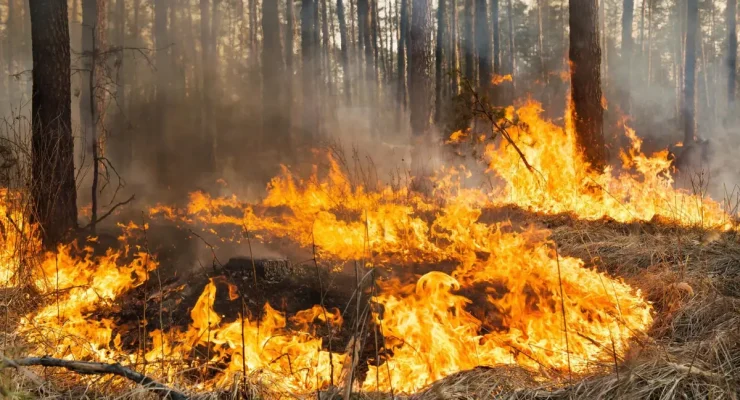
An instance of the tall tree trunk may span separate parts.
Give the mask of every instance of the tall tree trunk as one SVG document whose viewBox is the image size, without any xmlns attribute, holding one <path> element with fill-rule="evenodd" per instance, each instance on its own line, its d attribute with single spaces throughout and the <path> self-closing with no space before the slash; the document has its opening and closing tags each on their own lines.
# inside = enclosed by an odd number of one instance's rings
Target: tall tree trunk
<svg viewBox="0 0 740 400">
<path fill-rule="evenodd" d="M 285 48 L 284 50 L 285 54 L 286 78 L 285 87 L 287 110 L 286 108 L 285 113 L 288 117 L 292 114 L 293 104 L 294 67 L 293 65 L 294 47 L 295 23 L 294 10 L 294 0 L 286 0 L 285 4 L 286 8 L 286 30 L 284 38 Z"/>
<path fill-rule="evenodd" d="M 537 40 L 538 54 L 539 64 L 542 80 L 546 85 L 549 81 L 549 75 L 547 71 L 545 60 L 544 37 L 544 30 L 542 16 L 542 10 L 544 6 L 544 0 L 537 0 Z"/>
<path fill-rule="evenodd" d="M 329 15 L 327 3 L 327 0 L 321 0 L 322 22 L 322 32 L 323 42 L 322 57 L 324 66 L 323 68 L 323 72 L 326 76 L 325 89 L 327 96 L 324 101 L 329 101 L 333 98 L 332 93 L 332 80 L 334 75 L 331 71 L 330 58 L 330 45 L 329 22 Z"/>
<path fill-rule="evenodd" d="M 738 45 L 737 34 L 737 0 L 728 0 L 726 11 L 727 37 L 727 44 L 726 64 L 727 72 L 727 93 L 728 115 L 734 114 L 734 105 L 736 93 L 737 59 L 737 49 Z"/>
<path fill-rule="evenodd" d="M 508 37 L 510 50 L 509 55 L 508 66 L 508 70 L 511 75 L 512 79 L 512 83 L 511 88 L 512 90 L 511 97 L 512 101 L 516 95 L 515 93 L 516 89 L 516 59 L 515 36 L 513 22 L 513 11 L 512 0 L 507 0 Z"/>
<path fill-rule="evenodd" d="M 409 9 L 408 4 L 408 0 L 401 0 L 400 24 L 400 33 L 397 47 L 398 57 L 398 99 L 402 109 L 406 109 L 407 100 L 406 83 L 407 78 L 406 71 L 406 47 L 408 40 L 409 30 L 408 21 L 408 13 Z"/>
<path fill-rule="evenodd" d="M 18 37 L 17 19 L 15 11 L 15 0 L 8 0 L 8 10 L 6 22 L 6 56 L 8 74 L 12 75 L 17 73 L 15 65 L 14 49 L 17 44 L 13 38 Z M 15 104 L 18 85 L 18 80 L 12 76 L 8 76 L 8 98 L 11 105 Z"/>
<path fill-rule="evenodd" d="M 262 136 L 264 143 L 287 149 L 291 149 L 290 142 L 289 121 L 285 106 L 287 102 L 284 96 L 283 87 L 284 77 L 283 68 L 282 49 L 280 37 L 278 6 L 277 1 L 264 1 L 262 8 L 262 32 L 263 36 L 261 64 L 262 76 Z"/>
<path fill-rule="evenodd" d="M 687 0 L 686 18 L 686 30 L 685 70 L 683 112 L 684 124 L 684 142 L 686 146 L 694 141 L 695 133 L 695 96 L 696 84 L 695 80 L 696 72 L 696 41 L 698 34 L 698 0 Z"/>
<path fill-rule="evenodd" d="M 303 120 L 304 128 L 307 134 L 303 139 L 310 143 L 314 137 L 318 132 L 318 103 L 315 98 L 316 94 L 316 85 L 315 50 L 316 46 L 314 6 L 316 7 L 315 0 L 302 0 L 301 19 L 301 39 L 303 84 Z"/>
<path fill-rule="evenodd" d="M 499 0 L 491 0 L 491 9 L 490 9 L 493 34 L 493 74 L 501 74 L 500 45 L 499 13 Z"/>
<path fill-rule="evenodd" d="M 457 0 L 451 0 L 451 29 L 449 51 L 450 68 L 448 69 L 454 74 L 451 78 L 451 83 L 450 92 L 453 97 L 459 95 L 459 73 L 458 50 L 458 5 Z"/>
<path fill-rule="evenodd" d="M 379 46 L 378 42 L 379 38 L 378 23 L 379 14 L 378 16 L 377 0 L 370 0 L 370 26 L 372 42 L 374 66 L 375 72 L 374 70 L 375 76 L 374 81 L 376 84 L 376 87 L 379 80 Z"/>
<path fill-rule="evenodd" d="M 491 73 L 491 35 L 488 21 L 487 0 L 476 0 L 475 21 L 475 38 L 478 57 L 478 71 L 479 75 L 478 80 L 481 93 L 489 96 L 490 84 L 492 78 Z"/>
<path fill-rule="evenodd" d="M 634 0 L 623 0 L 622 31 L 622 43 L 621 47 L 622 57 L 622 65 L 627 71 L 625 79 L 626 79 L 625 85 L 622 85 L 624 93 L 622 108 L 627 112 L 630 110 L 631 94 L 630 86 L 631 82 L 632 56 L 633 46 L 632 31 L 634 8 Z"/>
<path fill-rule="evenodd" d="M 206 169 L 212 169 L 215 160 L 213 116 L 213 96 L 214 76 L 212 59 L 214 58 L 212 48 L 213 42 L 211 36 L 212 32 L 211 25 L 211 7 L 210 0 L 200 0 L 199 5 L 201 18 L 200 19 L 201 65 L 202 82 L 201 89 L 202 104 L 201 111 L 201 142 L 204 146 L 204 160 L 201 161 L 206 164 Z"/>
<path fill-rule="evenodd" d="M 465 5 L 464 10 L 465 14 L 464 21 L 464 38 L 463 47 L 465 55 L 465 78 L 474 83 L 476 78 L 475 75 L 474 61 L 475 49 L 475 40 L 473 35 L 474 13 L 475 15 L 474 9 L 473 0 L 465 0 Z"/>
<path fill-rule="evenodd" d="M 577 143 L 586 160 L 595 170 L 602 170 L 607 160 L 603 132 L 603 110 L 601 101 L 602 95 L 600 76 L 601 52 L 599 44 L 598 13 L 597 3 L 593 0 L 569 0 L 570 41 L 569 58 L 571 65 L 571 87 Z"/>
<path fill-rule="evenodd" d="M 74 170 L 74 147 L 71 129 L 70 41 L 66 0 L 50 0 L 46 1 L 31 1 L 29 6 L 31 26 L 33 65 L 32 74 L 32 199 L 34 211 L 33 218 L 40 224 L 43 242 L 47 248 L 51 248 L 63 239 L 67 233 L 77 225 L 76 190 Z"/>
<path fill-rule="evenodd" d="M 124 110 L 127 110 L 125 76 L 125 52 L 121 49 L 116 56 L 116 63 L 115 78 L 116 84 L 115 99 L 117 112 L 116 116 L 115 133 L 118 137 L 117 142 L 120 147 L 116 152 L 121 155 L 121 160 L 124 167 L 128 166 L 131 160 L 130 145 L 131 139 L 126 131 L 126 123 L 127 117 Z M 116 24 L 115 22 L 116 45 L 123 49 L 126 45 L 125 41 L 126 27 L 126 9 L 124 0 L 116 0 Z"/>
<path fill-rule="evenodd" d="M 435 110 L 434 119 L 436 123 L 440 123 L 442 107 L 443 68 L 442 68 L 444 59 L 443 46 L 445 43 L 445 33 L 446 29 L 445 18 L 445 12 L 446 0 L 439 0 L 439 3 L 437 11 L 437 28 L 435 54 Z"/>
<path fill-rule="evenodd" d="M 81 126 L 84 136 L 84 157 L 88 157 L 92 154 L 94 133 L 99 122 L 93 114 L 95 106 L 98 102 L 94 98 L 96 90 L 101 89 L 97 86 L 102 85 L 102 68 L 93 65 L 96 52 L 100 52 L 105 41 L 106 17 L 105 0 L 82 0 L 83 12 L 82 31 L 82 80 L 79 105 Z"/>
<path fill-rule="evenodd" d="M 429 4 L 429 0 L 413 0 L 409 53 L 409 85 L 411 112 L 410 118 L 412 133 L 415 145 L 415 152 L 412 156 L 412 169 L 415 174 L 424 162 L 419 152 L 424 141 L 428 140 L 430 124 L 431 107 L 429 87 L 430 85 L 429 78 L 431 71 L 431 61 L 429 55 L 429 35 L 431 27 Z"/>
<path fill-rule="evenodd" d="M 365 66 L 365 101 L 369 101 L 374 79 L 374 51 L 372 43 L 372 37 L 371 26 L 372 24 L 369 4 L 369 0 L 358 0 L 357 4 L 358 20 L 358 27 L 359 39 L 361 43 L 361 48 L 364 48 Z"/>
<path fill-rule="evenodd" d="M 337 0 L 337 13 L 339 24 L 341 48 L 341 58 L 343 70 L 344 96 L 348 105 L 351 104 L 351 81 L 350 76 L 348 46 L 349 46 L 347 34 L 347 26 L 345 8 L 343 0 Z"/>
</svg>

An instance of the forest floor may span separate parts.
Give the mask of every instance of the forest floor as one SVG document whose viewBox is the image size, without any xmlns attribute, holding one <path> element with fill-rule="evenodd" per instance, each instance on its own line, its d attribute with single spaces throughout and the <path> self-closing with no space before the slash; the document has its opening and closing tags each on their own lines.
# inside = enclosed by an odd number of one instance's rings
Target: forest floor
<svg viewBox="0 0 740 400">
<path fill-rule="evenodd" d="M 547 216 L 529 213 L 513 207 L 486 209 L 480 219 L 486 222 L 514 221 L 510 230 L 532 225 L 549 229 L 561 255 L 577 257 L 641 290 L 654 307 L 654 322 L 647 339 L 635 342 L 629 352 L 610 371 L 586 377 L 564 374 L 543 380 L 542 373 L 511 365 L 477 368 L 456 373 L 434 383 L 421 392 L 410 396 L 386 393 L 355 393 L 356 398 L 471 399 L 737 399 L 740 395 L 740 241 L 737 233 L 678 227 L 662 221 L 623 224 L 609 220 L 585 221 L 566 215 Z M 288 314 L 322 301 L 327 307 L 344 307 L 351 299 L 354 276 L 349 272 L 340 272 L 332 277 L 316 272 L 312 265 L 302 265 L 300 260 L 310 259 L 310 255 L 288 243 L 274 242 L 272 250 L 287 256 L 295 267 L 268 283 L 260 283 L 253 287 L 251 259 L 236 257 L 227 260 L 217 260 L 188 274 L 182 274 L 174 266 L 195 255 L 187 244 L 189 234 L 174 226 L 151 227 L 152 247 L 164 261 L 160 265 L 160 304 L 170 302 L 167 308 L 173 310 L 165 320 L 149 315 L 151 329 L 187 325 L 191 308 L 209 279 L 218 276 L 244 286 L 243 293 L 248 293 L 247 306 L 254 314 L 265 301 L 281 305 Z M 73 392 L 81 398 L 154 398 L 152 394 L 135 387 L 129 392 L 109 393 L 92 381 L 58 395 L 32 388 L 22 391 L 44 397 L 69 398 Z M 121 302 L 126 304 L 115 317 L 118 326 L 134 326 L 144 302 L 140 287 L 123 297 Z M 184 390 L 194 398 L 241 398 L 243 392 L 207 392 L 194 390 Z M 258 279 L 283 268 L 280 260 L 258 260 Z M 215 309 L 225 315 L 236 315 L 239 310 L 229 309 L 228 301 L 217 297 Z M 439 264 L 415 267 L 410 273 L 453 269 L 450 265 Z M 254 387 L 249 391 L 252 398 L 273 397 L 275 393 L 269 388 Z M 346 332 L 331 338 L 334 348 L 346 348 L 351 335 Z M 310 396 L 314 398 L 342 398 L 340 388 Z M 7 381 L 22 379 L 22 373 L 3 373 L 0 388 L 7 387 Z M 3 397 L 18 398 L 13 391 L 2 389 Z M 69 381 L 70 375 L 55 375 L 49 379 Z M 304 398 L 284 393 L 281 398 Z M 106 247 L 106 239 L 101 239 L 98 246 Z M 352 327 L 351 317 L 345 324 Z"/>
</svg>

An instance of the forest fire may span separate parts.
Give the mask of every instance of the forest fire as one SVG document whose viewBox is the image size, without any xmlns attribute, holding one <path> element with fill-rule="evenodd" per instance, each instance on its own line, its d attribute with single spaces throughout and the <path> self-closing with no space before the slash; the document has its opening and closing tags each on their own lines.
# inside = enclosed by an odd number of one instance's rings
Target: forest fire
<svg viewBox="0 0 740 400">
<path fill-rule="evenodd" d="M 432 195 L 385 186 L 373 191 L 350 179 L 332 158 L 326 179 L 316 170 L 308 180 L 298 180 L 287 168 L 270 183 L 267 197 L 259 204 L 244 203 L 234 197 L 216 198 L 194 191 L 185 211 L 162 206 L 151 208 L 151 214 L 209 228 L 221 225 L 251 232 L 257 238 L 281 237 L 316 251 L 319 258 L 333 264 L 355 259 L 368 267 L 393 268 L 411 264 L 431 266 L 431 271 L 414 280 L 382 279 L 374 283 L 370 321 L 383 334 L 380 360 L 369 364 L 364 380 L 352 385 L 366 391 L 413 393 L 448 375 L 474 367 L 513 364 L 545 374 L 570 372 L 578 375 L 599 371 L 623 358 L 633 338 L 644 334 L 653 322 L 652 309 L 638 291 L 621 280 L 590 268 L 580 259 L 560 255 L 548 232 L 534 227 L 519 232 L 506 223 L 490 224 L 479 221 L 484 208 L 506 202 L 543 212 L 571 212 L 586 220 L 608 216 L 619 221 L 646 220 L 658 215 L 689 226 L 700 222 L 726 228 L 729 220 L 716 203 L 670 188 L 669 164 L 662 153 L 650 158 L 639 153 L 639 139 L 628 129 L 634 147 L 624 157 L 626 169 L 616 176 L 610 169 L 601 175 L 591 174 L 576 153 L 566 153 L 573 147 L 571 134 L 538 116 L 538 105 L 530 102 L 515 112 L 524 125 L 509 128 L 537 173 L 529 172 L 506 146 L 488 145 L 490 169 L 506 182 L 503 195 L 463 188 L 459 181 L 466 172 L 451 168 L 435 179 L 437 186 Z M 146 373 L 165 381 L 198 388 L 224 387 L 244 379 L 290 393 L 306 393 L 346 384 L 357 358 L 352 353 L 330 349 L 315 326 L 326 325 L 332 331 L 353 329 L 343 325 L 344 314 L 317 305 L 290 316 L 265 303 L 259 316 L 246 315 L 243 308 L 235 320 L 226 319 L 213 309 L 217 292 L 227 289 L 230 302 L 242 297 L 234 285 L 220 285 L 211 278 L 190 312 L 192 322 L 186 327 L 152 331 L 134 353 L 112 318 L 89 318 L 98 308 L 109 308 L 120 295 L 144 283 L 148 274 L 159 266 L 155 257 L 136 244 L 146 226 L 122 225 L 121 250 L 94 256 L 92 248 L 69 244 L 44 254 L 32 277 L 40 294 L 56 294 L 45 307 L 22 318 L 17 329 L 37 355 L 49 355 L 65 359 L 136 363 L 146 359 Z M 194 352 L 206 363 L 204 378 L 189 384 L 180 374 L 192 364 Z M 0 275 L 10 281 L 16 268 L 5 260 Z M 439 262 L 451 262 L 456 266 L 450 274 L 433 269 Z M 693 207 L 681 212 L 666 213 L 677 200 Z M 13 237 L 5 236 L 6 252 L 39 250 L 13 248 Z M 611 189 L 609 197 L 589 183 Z M 35 241 L 35 233 L 27 231 L 27 238 Z"/>
</svg>

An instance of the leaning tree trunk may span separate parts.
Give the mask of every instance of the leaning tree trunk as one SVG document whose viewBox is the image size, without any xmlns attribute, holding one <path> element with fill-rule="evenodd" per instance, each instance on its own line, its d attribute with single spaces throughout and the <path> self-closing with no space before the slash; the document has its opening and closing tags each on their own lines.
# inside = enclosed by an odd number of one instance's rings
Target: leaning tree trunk
<svg viewBox="0 0 740 400">
<path fill-rule="evenodd" d="M 74 168 L 74 147 L 71 129 L 70 41 L 66 0 L 49 0 L 47 1 L 31 1 L 29 7 L 31 23 L 33 64 L 32 77 L 32 185 L 33 217 L 41 226 L 43 243 L 48 247 L 52 247 L 64 238 L 65 234 L 77 225 L 76 190 Z"/>
<path fill-rule="evenodd" d="M 429 132 L 431 112 L 431 106 L 429 88 L 429 77 L 431 70 L 431 61 L 428 53 L 429 45 L 430 20 L 429 9 L 429 0 L 413 0 L 412 17 L 410 35 L 409 89 L 410 93 L 411 114 L 410 116 L 412 133 L 417 140 L 425 140 Z M 422 160 L 413 160 L 417 163 Z"/>
<path fill-rule="evenodd" d="M 578 146 L 586 159 L 595 170 L 601 170 L 605 166 L 606 154 L 603 132 L 603 109 L 601 101 L 602 96 L 600 75 L 601 51 L 599 44 L 598 9 L 596 1 L 592 0 L 569 0 L 570 40 L 569 58 L 571 66 L 571 92 L 574 109 L 574 120 Z"/>
<path fill-rule="evenodd" d="M 726 59 L 727 73 L 727 93 L 728 115 L 734 114 L 734 105 L 736 94 L 737 57 L 737 49 L 738 45 L 737 34 L 737 0 L 728 0 L 726 12 L 727 33 L 728 35 L 727 43 L 728 43 Z"/>
<path fill-rule="evenodd" d="M 475 35 L 476 47 L 478 55 L 478 79 L 480 90 L 482 94 L 489 95 L 490 84 L 491 80 L 491 37 L 488 21 L 487 4 L 487 0 L 476 0 L 475 21 Z"/>
<path fill-rule="evenodd" d="M 475 52 L 473 31 L 474 15 L 474 11 L 473 0 L 465 0 L 464 13 L 465 11 L 464 22 L 464 35 L 463 42 L 465 70 L 465 78 L 471 81 L 472 84 L 475 80 L 474 71 L 474 56 Z"/>
<path fill-rule="evenodd" d="M 621 49 L 622 53 L 622 65 L 627 71 L 624 84 L 623 85 L 623 102 L 622 107 L 624 111 L 629 112 L 631 97 L 630 82 L 631 84 L 632 52 L 633 44 L 632 35 L 632 31 L 634 7 L 634 0 L 624 0 L 623 3 L 622 28 L 622 45 Z"/>
<path fill-rule="evenodd" d="M 698 0 L 687 0 L 686 27 L 687 28 L 685 44 L 686 48 L 685 52 L 684 91 L 683 111 L 684 133 L 684 144 L 688 145 L 694 141 L 695 133 L 695 92 L 696 84 L 695 80 L 696 72 L 696 41 L 698 34 Z"/>
<path fill-rule="evenodd" d="M 442 67 L 444 59 L 443 48 L 445 41 L 445 33 L 447 28 L 445 22 L 445 6 L 446 0 L 439 0 L 439 3 L 437 11 L 437 28 L 435 54 L 435 110 L 434 119 L 436 123 L 439 123 L 441 117 L 442 103 L 443 71 Z"/>
</svg>

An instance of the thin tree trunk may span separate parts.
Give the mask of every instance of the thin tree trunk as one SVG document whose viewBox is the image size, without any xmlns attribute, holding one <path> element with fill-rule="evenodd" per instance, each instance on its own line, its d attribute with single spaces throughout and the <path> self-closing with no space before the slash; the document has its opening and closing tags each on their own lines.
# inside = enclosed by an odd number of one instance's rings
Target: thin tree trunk
<svg viewBox="0 0 740 400">
<path fill-rule="evenodd" d="M 349 46 L 347 34 L 347 27 L 344 3 L 343 0 L 337 0 L 337 13 L 339 22 L 339 26 L 341 47 L 341 56 L 343 71 L 344 94 L 347 104 L 351 104 L 351 84 L 349 64 L 348 46 Z"/>
<path fill-rule="evenodd" d="M 511 87 L 512 91 L 511 97 L 512 101 L 516 95 L 516 58 L 515 37 L 513 23 L 513 11 L 512 0 L 507 0 L 507 7 L 509 46 L 510 49 L 508 71 L 510 72 L 512 79 L 512 83 Z"/>
<path fill-rule="evenodd" d="M 451 5 L 452 12 L 451 19 L 450 52 L 450 70 L 453 74 L 451 78 L 451 89 L 450 87 L 451 96 L 457 96 L 459 93 L 459 73 L 458 50 L 458 5 L 457 0 L 451 0 L 452 4 Z"/>
<path fill-rule="evenodd" d="M 326 74 L 325 90 L 327 94 L 325 101 L 327 101 L 333 97 L 332 90 L 332 80 L 334 75 L 331 71 L 330 58 L 330 44 L 329 25 L 327 0 L 321 0 L 322 27 L 323 47 L 322 51 L 323 61 L 323 73 Z"/>
<path fill-rule="evenodd" d="M 201 87 L 202 104 L 201 111 L 201 142 L 204 146 L 204 161 L 206 169 L 211 169 L 215 160 L 215 154 L 212 116 L 213 112 L 213 104 L 212 106 L 214 81 L 213 64 L 211 61 L 214 58 L 212 49 L 213 43 L 211 36 L 212 32 L 211 25 L 211 7 L 210 0 L 199 0 L 200 16 L 200 26 L 201 60 L 202 86 Z"/>
<path fill-rule="evenodd" d="M 694 141 L 695 135 L 695 100 L 695 96 L 696 84 L 695 80 L 696 72 L 696 41 L 698 34 L 698 0 L 687 0 L 686 25 L 687 30 L 686 37 L 685 64 L 684 99 L 683 105 L 684 127 L 684 144 L 688 145 Z"/>
<path fill-rule="evenodd" d="M 301 19 L 301 39 L 303 84 L 303 122 L 306 133 L 306 137 L 302 138 L 308 143 L 311 143 L 315 136 L 318 135 L 318 103 L 315 98 L 317 94 L 315 84 L 317 76 L 317 72 L 315 66 L 316 31 L 315 20 L 315 9 L 316 5 L 315 0 L 302 0 Z"/>
<path fill-rule="evenodd" d="M 647 75 L 647 86 L 650 87 L 652 83 L 653 70 L 652 67 L 652 56 L 653 58 L 652 44 L 653 32 L 652 27 L 653 5 L 653 0 L 649 0 L 648 17 L 648 30 L 647 53 L 648 64 Z"/>
<path fill-rule="evenodd" d="M 286 102 L 288 106 L 287 110 L 285 112 L 288 117 L 292 114 L 293 104 L 294 67 L 293 65 L 295 24 L 294 11 L 294 0 L 286 0 L 285 4 L 286 8 L 286 30 L 284 38 L 285 46 L 285 55 L 286 73 L 287 81 L 285 82 Z"/>
<path fill-rule="evenodd" d="M 599 44 L 598 11 L 597 3 L 592 0 L 569 0 L 570 40 L 569 59 L 571 63 L 571 90 L 574 109 L 574 119 L 578 145 L 590 166 L 598 171 L 604 168 L 607 159 L 603 133 L 603 110 L 601 102 L 602 94 L 600 75 L 601 52 Z"/>
<path fill-rule="evenodd" d="M 408 40 L 407 37 L 409 33 L 408 20 L 408 0 L 401 0 L 400 24 L 400 33 L 397 47 L 398 57 L 398 69 L 397 73 L 398 77 L 398 101 L 400 104 L 402 109 L 405 110 L 407 102 L 406 83 L 406 45 Z"/>
<path fill-rule="evenodd" d="M 93 91 L 103 82 L 100 76 L 93 76 L 93 52 L 100 51 L 105 39 L 106 19 L 105 0 L 82 0 L 83 10 L 82 35 L 82 81 L 79 108 L 81 125 L 84 137 L 84 150 L 83 157 L 91 156 L 94 144 L 93 139 L 96 124 L 98 123 L 92 114 L 90 104 L 94 95 Z M 94 81 L 93 85 L 88 85 L 90 81 Z M 94 48 L 96 42 L 98 47 Z"/>
<path fill-rule="evenodd" d="M 627 112 L 630 110 L 631 98 L 630 86 L 631 82 L 632 56 L 633 47 L 632 30 L 634 7 L 634 0 L 623 0 L 622 29 L 622 43 L 621 47 L 622 57 L 622 65 L 627 69 L 626 78 L 626 83 L 622 85 L 624 92 L 622 108 Z"/>
<path fill-rule="evenodd" d="M 261 64 L 262 80 L 262 137 L 264 142 L 274 146 L 279 146 L 289 151 L 291 147 L 290 126 L 290 121 L 286 116 L 286 109 L 287 100 L 284 96 L 283 85 L 285 78 L 282 55 L 283 54 L 280 37 L 278 6 L 277 1 L 264 1 L 262 8 L 262 29 L 263 35 Z"/>
<path fill-rule="evenodd" d="M 499 12 L 499 0 L 491 0 L 491 24 L 493 32 L 493 73 L 499 75 L 501 74 L 500 43 Z"/>
<path fill-rule="evenodd" d="M 475 42 L 473 34 L 474 14 L 475 14 L 474 9 L 473 0 L 465 0 L 464 37 L 463 47 L 465 55 L 465 78 L 474 83 L 476 79 L 474 66 Z"/>
<path fill-rule="evenodd" d="M 439 123 L 441 119 L 442 104 L 443 70 L 442 68 L 444 59 L 443 48 L 446 28 L 445 21 L 445 6 L 446 0 L 439 0 L 439 3 L 437 11 L 437 28 L 435 54 L 435 110 L 434 119 L 435 123 Z"/>
<path fill-rule="evenodd" d="M 12 75 L 17 73 L 15 65 L 14 49 L 16 44 L 13 38 L 18 37 L 17 20 L 15 13 L 15 0 L 8 0 L 8 10 L 6 26 L 7 41 L 6 50 L 6 57 L 8 74 Z M 13 76 L 8 76 L 8 98 L 11 105 L 15 105 L 18 85 L 18 79 Z"/>
<path fill-rule="evenodd" d="M 738 41 L 737 36 L 737 0 L 728 0 L 726 11 L 727 37 L 727 52 L 726 56 L 727 80 L 727 93 L 728 115 L 734 114 L 734 105 L 736 96 L 737 54 Z"/>
<path fill-rule="evenodd" d="M 74 170 L 74 147 L 71 129 L 71 120 L 70 43 L 66 0 L 50 0 L 45 2 L 31 1 L 29 6 L 31 25 L 33 63 L 32 74 L 32 179 L 31 193 L 34 211 L 32 217 L 41 227 L 43 243 L 48 248 L 52 248 L 65 237 L 67 233 L 77 225 L 76 190 Z"/>
<path fill-rule="evenodd" d="M 491 73 L 491 35 L 488 21 L 487 0 L 476 0 L 475 21 L 475 33 L 476 47 L 478 55 L 478 79 L 480 90 L 484 95 L 489 95 L 490 83 L 492 78 Z"/>
<path fill-rule="evenodd" d="M 412 156 L 412 169 L 416 174 L 424 161 L 421 156 L 422 143 L 428 138 L 430 125 L 431 107 L 429 88 L 430 84 L 429 79 L 431 68 L 431 61 L 428 53 L 429 47 L 429 35 L 431 27 L 429 8 L 429 0 L 413 0 L 412 17 L 410 35 L 409 87 L 411 110 L 410 120 L 415 146 L 415 152 Z"/>
<path fill-rule="evenodd" d="M 545 84 L 549 83 L 549 76 L 546 67 L 545 59 L 544 38 L 544 31 L 542 17 L 542 9 L 544 5 L 544 0 L 537 0 L 537 31 L 538 55 L 540 71 L 542 79 Z"/>
</svg>

